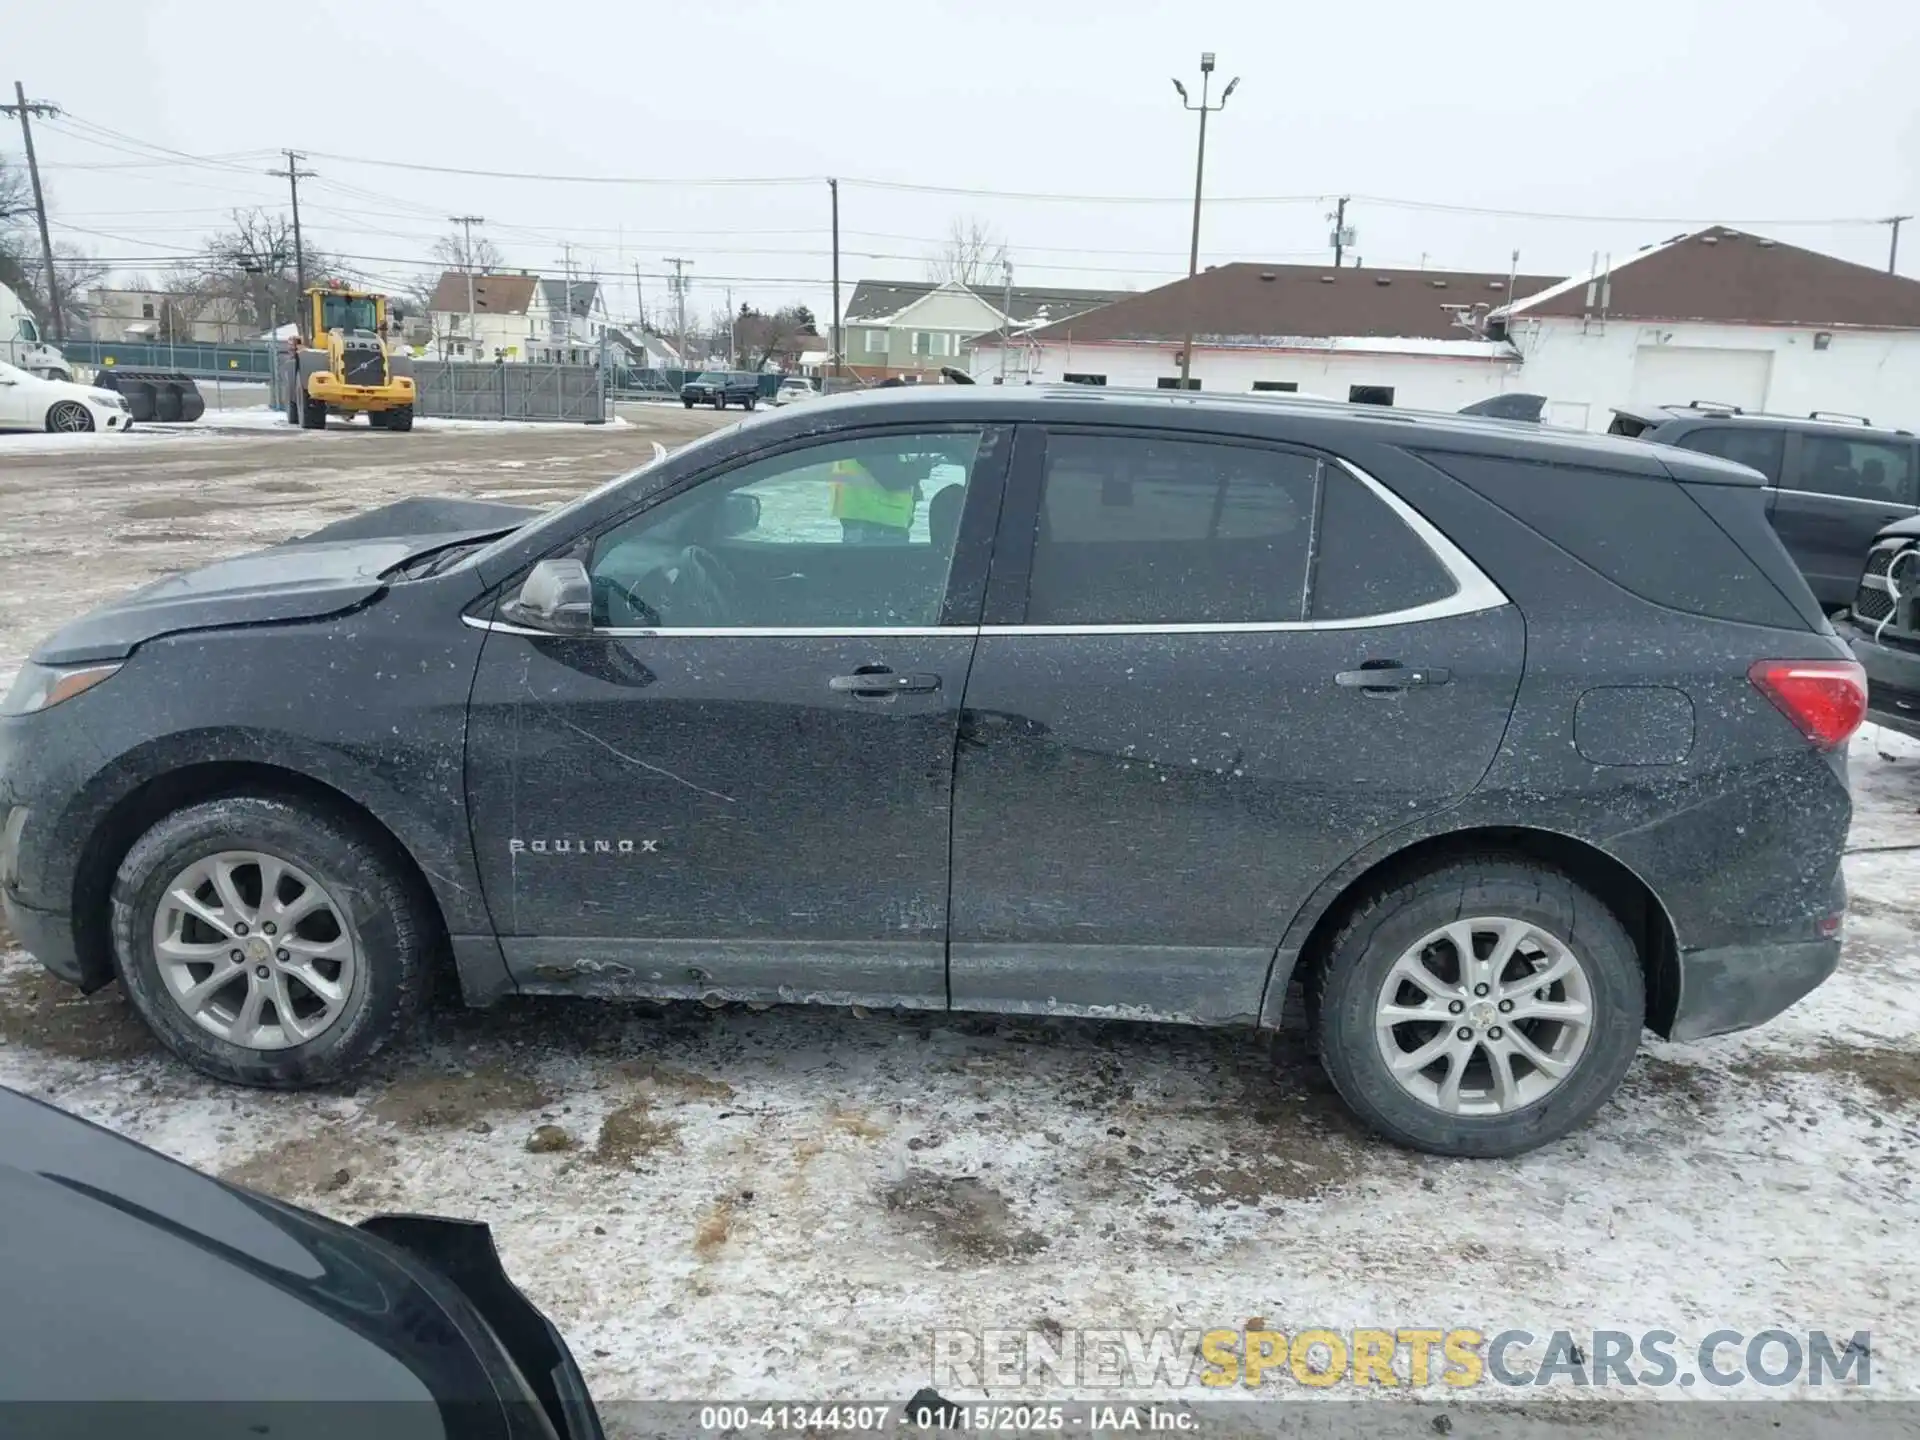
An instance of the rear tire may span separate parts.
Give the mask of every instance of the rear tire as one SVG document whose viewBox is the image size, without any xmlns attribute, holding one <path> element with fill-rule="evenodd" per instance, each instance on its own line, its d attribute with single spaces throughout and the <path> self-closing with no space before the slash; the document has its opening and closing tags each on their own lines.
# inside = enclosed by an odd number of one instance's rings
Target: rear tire
<svg viewBox="0 0 1920 1440">
<path fill-rule="evenodd" d="M 112 932 L 117 968 L 131 1002 L 160 1041 L 191 1066 L 219 1080 L 276 1089 L 306 1088 L 335 1081 L 366 1062 L 407 1028 L 424 1004 L 438 927 L 428 900 L 379 837 L 348 816 L 303 801 L 243 794 L 189 806 L 161 819 L 128 851 L 112 886 Z M 225 866 L 226 889 L 211 880 L 190 891 L 195 872 L 211 875 Z M 264 895 L 269 864 L 289 876 Z M 232 977 L 222 989 L 194 996 L 221 973 Z M 199 898 L 197 910 L 172 898 L 184 891 Z M 296 913 L 314 890 L 324 903 Z M 297 1015 L 290 1025 L 278 1015 L 283 1002 Z M 330 948 L 340 950 L 339 960 L 317 958 Z M 284 922 L 270 937 L 268 916 Z M 221 921 L 217 927 L 198 917 L 210 913 Z"/>
<path fill-rule="evenodd" d="M 1403 880 L 1365 900 L 1332 940 L 1324 961 L 1308 976 L 1307 995 L 1323 1066 L 1343 1099 L 1370 1126 L 1401 1145 L 1453 1157 L 1509 1157 L 1553 1142 L 1586 1123 L 1617 1089 L 1637 1050 L 1645 1012 L 1644 976 L 1636 949 L 1617 917 L 1592 893 L 1552 867 L 1519 856 L 1464 856 Z M 1466 972 L 1448 928 L 1472 940 L 1479 969 Z M 1434 1060 L 1396 1079 L 1394 1064 L 1436 1046 Z M 1390 1018 L 1417 1010 L 1443 1018 L 1397 1023 Z M 1562 978 L 1535 986 L 1551 969 Z"/>
<path fill-rule="evenodd" d="M 407 432 L 413 428 L 414 412 L 412 406 L 403 406 L 387 412 L 385 416 L 385 428 L 397 432 Z"/>
</svg>

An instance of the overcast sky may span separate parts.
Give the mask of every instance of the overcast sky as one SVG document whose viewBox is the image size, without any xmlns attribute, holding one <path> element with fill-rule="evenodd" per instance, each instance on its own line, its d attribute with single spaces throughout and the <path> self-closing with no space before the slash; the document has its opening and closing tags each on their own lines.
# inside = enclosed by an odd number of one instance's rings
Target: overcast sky
<svg viewBox="0 0 1920 1440">
<path fill-rule="evenodd" d="M 193 251 L 234 205 L 285 206 L 286 185 L 263 174 L 274 146 L 307 151 L 301 206 L 311 240 L 397 287 L 454 214 L 477 214 L 512 265 L 559 275 L 569 242 L 579 271 L 620 279 L 614 310 L 631 312 L 636 263 L 650 311 L 665 301 L 664 255 L 688 258 L 693 314 L 733 301 L 828 303 L 828 174 L 841 181 L 842 277 L 920 279 L 951 220 L 977 219 L 1006 237 L 1019 283 L 1143 289 L 1185 273 L 1196 131 L 1169 78 L 1198 96 L 1201 50 L 1240 86 L 1209 127 L 1201 262 L 1324 258 L 1332 197 L 1345 193 L 1365 264 L 1473 268 L 1569 274 L 1702 222 L 1721 220 L 1880 267 L 1889 253 L 1886 225 L 1840 223 L 1920 210 L 1920 27 L 1895 0 L 1656 0 L 1589 6 L 1396 0 L 1309 6 L 1289 0 L 971 0 L 704 0 L 699 4 L 636 0 L 398 0 L 370 9 L 166 0 L 94 0 L 83 7 L 20 3 L 6 22 L 9 75 L 71 114 L 36 130 L 59 236 L 118 258 Z M 660 181 L 600 185 L 502 178 L 502 171 Z M 1905 233 L 1899 269 L 1920 276 L 1920 221 Z M 882 188 L 862 181 L 1058 197 L 1049 199 Z M 153 145 L 216 160 L 151 165 Z M 783 177 L 781 185 L 697 185 L 689 182 Z"/>
</svg>

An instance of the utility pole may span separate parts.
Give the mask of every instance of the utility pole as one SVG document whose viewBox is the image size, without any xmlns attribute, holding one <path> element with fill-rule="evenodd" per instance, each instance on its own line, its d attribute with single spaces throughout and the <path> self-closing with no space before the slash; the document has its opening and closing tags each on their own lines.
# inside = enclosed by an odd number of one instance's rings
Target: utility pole
<svg viewBox="0 0 1920 1440">
<path fill-rule="evenodd" d="M 737 335 L 737 326 L 733 304 L 731 286 L 725 289 L 725 301 L 727 309 L 729 328 L 729 347 L 728 358 L 730 367 L 737 367 L 739 354 Z"/>
<path fill-rule="evenodd" d="M 573 336 L 572 325 L 573 314 L 572 307 L 572 271 L 571 246 L 570 242 L 563 245 L 564 287 L 564 340 L 570 356 Z"/>
<path fill-rule="evenodd" d="M 1900 227 L 1904 221 L 1915 218 L 1911 215 L 1898 215 L 1889 217 L 1881 222 L 1889 225 L 1891 233 L 1888 267 L 1888 274 L 1896 274 L 1896 267 Z"/>
<path fill-rule="evenodd" d="M 1227 85 L 1218 104 L 1208 105 L 1208 95 L 1211 75 L 1215 67 L 1215 52 L 1203 52 L 1201 57 L 1202 99 L 1197 106 L 1190 101 L 1184 86 L 1178 78 L 1172 80 L 1185 108 L 1199 113 L 1199 133 L 1190 255 L 1189 280 L 1197 275 L 1207 120 L 1209 114 L 1223 109 L 1240 80 L 1237 76 Z M 1190 389 L 1191 355 L 1194 337 L 1193 308 L 1194 299 L 1190 290 L 1187 307 L 1189 322 L 1181 356 L 1180 389 Z"/>
<path fill-rule="evenodd" d="M 305 303 L 306 277 L 303 245 L 298 200 L 298 179 L 313 178 L 315 172 L 300 169 L 298 162 L 305 158 L 303 153 L 286 148 L 287 169 L 266 172 L 289 181 L 290 188 L 297 288 L 302 297 L 299 311 L 302 333 L 306 328 L 306 318 L 310 309 Z"/>
<path fill-rule="evenodd" d="M 676 301 L 676 326 L 682 365 L 686 366 L 689 358 L 687 354 L 686 310 L 685 305 L 686 286 L 684 267 L 695 262 L 682 257 L 663 257 L 665 262 L 674 266 L 674 275 L 668 279 Z"/>
<path fill-rule="evenodd" d="M 837 178 L 829 178 L 832 215 L 832 364 L 835 377 L 844 376 L 840 288 L 840 235 Z"/>
<path fill-rule="evenodd" d="M 48 102 L 27 102 L 22 82 L 15 80 L 16 104 L 0 106 L 0 111 L 19 119 L 35 205 L 46 273 L 46 296 L 48 303 L 50 325 L 56 340 L 66 340 L 64 317 L 61 307 L 47 212 L 30 125 L 30 117 L 55 118 L 61 113 L 57 106 Z"/>
<path fill-rule="evenodd" d="M 1010 259 L 1004 259 L 1003 264 L 1003 331 L 1001 348 L 1000 383 L 1004 384 L 1007 371 L 1007 352 L 1011 342 L 1011 309 L 1012 267 Z"/>
<path fill-rule="evenodd" d="M 1334 255 L 1334 268 L 1341 268 L 1345 246 L 1352 241 L 1352 235 L 1345 223 L 1346 208 L 1350 197 L 1342 196 L 1337 199 L 1336 210 L 1326 217 L 1333 222 L 1334 228 L 1330 237 Z"/>
<path fill-rule="evenodd" d="M 485 217 L 474 215 L 449 216 L 450 222 L 462 226 L 464 233 L 462 253 L 462 268 L 466 271 L 467 289 L 467 300 L 468 344 L 478 350 L 478 345 L 475 330 L 475 289 L 472 236 L 472 227 L 477 224 L 485 224 Z"/>
</svg>

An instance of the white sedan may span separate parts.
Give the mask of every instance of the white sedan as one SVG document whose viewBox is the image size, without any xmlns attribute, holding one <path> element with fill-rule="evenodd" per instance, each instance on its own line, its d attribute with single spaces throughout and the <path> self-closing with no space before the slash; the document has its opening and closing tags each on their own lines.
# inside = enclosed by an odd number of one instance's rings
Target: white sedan
<svg viewBox="0 0 1920 1440">
<path fill-rule="evenodd" d="M 39 378 L 6 362 L 0 362 L 0 430 L 24 430 L 70 433 L 130 430 L 132 420 L 119 393 L 68 381 Z"/>
<path fill-rule="evenodd" d="M 777 406 L 815 399 L 818 393 L 806 379 L 798 377 L 789 377 L 782 380 L 771 402 Z"/>
</svg>

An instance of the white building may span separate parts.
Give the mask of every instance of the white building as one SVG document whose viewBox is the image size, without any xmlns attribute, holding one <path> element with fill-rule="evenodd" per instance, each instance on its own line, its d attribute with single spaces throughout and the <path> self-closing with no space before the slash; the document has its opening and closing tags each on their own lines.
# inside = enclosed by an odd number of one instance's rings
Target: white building
<svg viewBox="0 0 1920 1440">
<path fill-rule="evenodd" d="M 1188 329 L 1194 336 L 1190 384 L 1207 391 L 1297 393 L 1448 411 L 1514 386 L 1521 358 L 1511 345 L 1483 334 L 1485 314 L 1510 300 L 1508 275 L 1326 266 L 1232 264 L 1024 333 L 1004 348 L 994 335 L 975 339 L 973 373 L 989 383 L 1001 374 L 1003 350 L 1007 383 L 1066 380 L 1113 386 L 1177 388 Z M 1556 282 L 1557 277 L 1519 277 L 1513 293 L 1532 293 Z"/>
<path fill-rule="evenodd" d="M 1881 425 L 1920 429 L 1920 282 L 1725 227 L 1711 227 L 1643 249 L 1593 275 L 1578 276 L 1493 313 L 1489 330 L 1508 339 L 1521 358 L 1521 388 L 1549 397 L 1547 419 L 1591 429 L 1605 430 L 1616 405 L 1710 401 L 1801 416 L 1819 410 L 1866 417 Z"/>
<path fill-rule="evenodd" d="M 1606 430 L 1615 406 L 1707 400 L 1791 414 L 1819 410 L 1866 416 L 1878 424 L 1920 428 L 1920 282 L 1723 227 L 1712 227 L 1649 247 L 1591 277 L 1513 276 L 1497 274 L 1230 264 L 1018 337 L 1006 350 L 1009 382 L 1070 380 L 1098 384 L 1174 388 L 1188 325 L 1195 328 L 1191 380 L 1211 392 L 1285 391 L 1448 412 L 1498 393 L 1521 392 L 1546 396 L 1545 420 L 1580 428 Z M 997 375 L 1000 346 L 984 334 L 975 341 L 974 370 L 984 379 Z"/>
<path fill-rule="evenodd" d="M 428 351 L 434 358 L 580 364 L 597 364 L 607 323 L 604 295 L 595 281 L 558 279 L 527 274 L 481 274 L 447 270 L 440 278 L 427 309 L 434 335 Z"/>
</svg>

